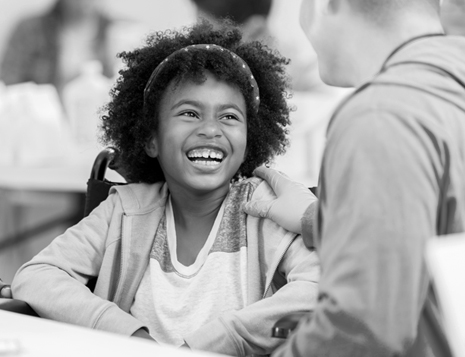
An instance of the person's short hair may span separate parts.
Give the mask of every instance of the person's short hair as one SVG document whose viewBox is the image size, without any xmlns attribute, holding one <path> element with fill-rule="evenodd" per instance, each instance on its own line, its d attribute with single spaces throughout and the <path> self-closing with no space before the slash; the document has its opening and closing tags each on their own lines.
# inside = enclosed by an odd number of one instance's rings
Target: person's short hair
<svg viewBox="0 0 465 357">
<path fill-rule="evenodd" d="M 205 72 L 209 71 L 219 79 L 237 86 L 245 98 L 247 110 L 247 155 L 237 174 L 249 178 L 256 167 L 271 162 L 274 156 L 284 153 L 288 143 L 288 130 L 290 109 L 287 102 L 289 95 L 289 79 L 285 70 L 288 60 L 261 43 L 256 41 L 245 43 L 241 41 L 241 32 L 232 22 L 226 21 L 220 29 L 203 19 L 194 26 L 177 31 L 156 32 L 148 37 L 145 46 L 129 52 L 123 52 L 118 55 L 126 63 L 126 68 L 120 70 L 120 76 L 111 92 L 111 101 L 103 108 L 101 141 L 106 145 L 113 146 L 120 151 L 119 164 L 130 182 L 142 182 L 153 183 L 164 179 L 163 173 L 156 158 L 149 157 L 145 151 L 146 144 L 157 128 L 160 99 L 168 86 L 174 80 L 177 84 L 186 79 L 202 82 L 206 79 Z M 218 60 L 214 51 L 198 51 L 194 60 L 183 60 L 184 56 L 178 56 L 162 65 L 167 67 L 157 78 L 144 102 L 144 89 L 155 68 L 173 52 L 194 44 L 215 44 L 235 53 L 247 64 L 258 85 L 260 99 L 258 110 L 251 94 L 251 83 L 241 66 L 231 66 Z"/>
<path fill-rule="evenodd" d="M 353 8 L 378 22 L 383 22 L 383 18 L 389 20 L 393 18 L 393 14 L 397 12 L 403 12 L 407 9 L 410 9 L 420 11 L 424 11 L 439 14 L 439 0 L 348 0 Z"/>
</svg>

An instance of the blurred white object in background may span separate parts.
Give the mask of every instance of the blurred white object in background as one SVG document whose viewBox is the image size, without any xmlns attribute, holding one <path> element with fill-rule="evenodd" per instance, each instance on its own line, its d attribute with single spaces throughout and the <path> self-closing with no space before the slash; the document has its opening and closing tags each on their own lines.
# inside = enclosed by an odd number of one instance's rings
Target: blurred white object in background
<svg viewBox="0 0 465 357">
<path fill-rule="evenodd" d="M 289 135 L 290 145 L 285 154 L 281 156 L 277 156 L 272 167 L 287 174 L 292 179 L 302 183 L 310 187 L 317 186 L 319 175 L 321 162 L 326 141 L 326 132 L 328 123 L 334 110 L 337 106 L 352 90 L 347 88 L 340 88 L 325 86 L 313 91 L 298 91 L 293 93 L 293 97 L 289 100 L 289 104 L 296 110 L 290 114 L 291 124 Z"/>
<path fill-rule="evenodd" d="M 196 18 L 196 11 L 195 4 L 190 0 L 134 0 L 130 1 L 124 0 L 104 0 L 105 8 L 108 14 L 112 17 L 118 19 L 132 19 L 139 22 L 145 28 L 144 33 L 147 34 L 153 31 L 163 31 L 174 28 L 180 28 L 193 23 Z M 38 1 L 36 0 L 28 0 L 31 1 Z M 123 49 L 128 51 L 128 48 Z"/>
<path fill-rule="evenodd" d="M 465 234 L 461 233 L 444 237 L 436 238 L 429 240 L 426 249 L 426 259 L 427 265 L 433 280 L 443 318 L 443 323 L 446 335 L 451 348 L 452 352 L 455 357 L 465 357 L 465 288 L 463 276 L 465 269 Z"/>
<path fill-rule="evenodd" d="M 6 86 L 3 81 L 0 80 L 0 114 L 4 111 L 4 109 L 6 102 Z M 1 120 L 1 116 L 0 115 L 0 120 Z"/>
<path fill-rule="evenodd" d="M 292 90 L 295 92 L 312 92 L 326 86 L 319 77 L 317 59 L 316 53 L 301 28 L 299 21 L 300 1 L 274 0 L 268 20 L 268 25 L 270 32 L 274 38 L 278 49 L 281 54 L 291 60 L 290 64 L 287 67 L 287 72 L 291 76 L 292 84 Z"/>
<path fill-rule="evenodd" d="M 34 166 L 46 164 L 64 158 L 70 150 L 68 130 L 64 121 L 64 116 L 58 93 L 53 85 L 37 85 L 31 82 L 2 86 L 0 90 L 0 165 L 30 165 Z"/>
<path fill-rule="evenodd" d="M 97 61 L 90 61 L 83 64 L 80 76 L 69 82 L 65 87 L 63 91 L 63 100 L 66 113 L 69 120 L 71 130 L 71 134 L 75 142 L 80 149 L 95 149 L 98 145 L 97 135 L 99 122 L 99 109 L 109 101 L 109 92 L 111 88 L 111 83 L 109 79 L 102 74 L 102 64 Z"/>
</svg>

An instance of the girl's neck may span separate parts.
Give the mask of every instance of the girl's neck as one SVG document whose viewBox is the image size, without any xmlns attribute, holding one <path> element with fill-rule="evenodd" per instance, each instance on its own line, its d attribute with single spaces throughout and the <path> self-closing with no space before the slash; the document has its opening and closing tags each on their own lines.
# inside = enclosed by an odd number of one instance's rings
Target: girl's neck
<svg viewBox="0 0 465 357">
<path fill-rule="evenodd" d="M 228 192 L 216 192 L 199 195 L 178 191 L 180 190 L 170 191 L 172 208 L 176 223 L 176 226 L 182 226 L 186 228 L 197 226 L 201 223 L 211 227 Z"/>
<path fill-rule="evenodd" d="M 186 266 L 193 264 L 197 258 L 198 254 L 204 245 L 213 227 L 219 211 L 226 196 L 228 191 L 224 192 L 214 192 L 207 194 L 198 196 L 178 190 L 173 190 L 171 193 L 171 202 L 174 218 L 174 223 L 176 232 L 177 250 L 178 261 Z"/>
</svg>

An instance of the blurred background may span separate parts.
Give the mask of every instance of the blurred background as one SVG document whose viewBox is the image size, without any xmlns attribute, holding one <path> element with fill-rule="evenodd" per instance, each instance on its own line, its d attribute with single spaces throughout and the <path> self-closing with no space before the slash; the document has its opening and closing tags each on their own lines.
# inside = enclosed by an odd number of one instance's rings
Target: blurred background
<svg viewBox="0 0 465 357">
<path fill-rule="evenodd" d="M 199 16 L 215 20 L 228 15 L 241 24 L 248 39 L 261 39 L 290 59 L 289 73 L 291 77 L 293 90 L 290 103 L 295 109 L 292 113 L 291 144 L 286 154 L 276 159 L 274 166 L 292 178 L 309 186 L 317 186 L 319 167 L 325 139 L 325 129 L 332 110 L 351 90 L 328 87 L 319 80 L 316 55 L 300 29 L 298 13 L 300 4 L 297 0 L 18 0 L 0 0 L 0 278 L 10 283 L 15 271 L 54 238 L 82 217 L 86 185 L 94 159 L 101 148 L 96 139 L 98 120 L 97 109 L 108 99 L 108 92 L 115 80 L 120 64 L 115 55 L 119 52 L 141 46 L 147 33 L 191 25 Z M 465 35 L 465 0 L 445 0 L 442 14 L 447 33 Z M 120 176 L 110 170 L 108 178 L 115 181 L 123 181 Z"/>
</svg>

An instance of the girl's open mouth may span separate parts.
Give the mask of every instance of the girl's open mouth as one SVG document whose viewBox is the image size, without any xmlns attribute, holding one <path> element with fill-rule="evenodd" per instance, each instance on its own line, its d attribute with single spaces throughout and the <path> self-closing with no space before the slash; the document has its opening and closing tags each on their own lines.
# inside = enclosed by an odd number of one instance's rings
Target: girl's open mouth
<svg viewBox="0 0 465 357">
<path fill-rule="evenodd" d="M 218 165 L 222 162 L 224 157 L 224 153 L 218 149 L 208 148 L 198 148 L 196 149 L 190 150 L 187 154 L 188 159 L 192 162 L 203 165 L 212 166 Z"/>
</svg>

